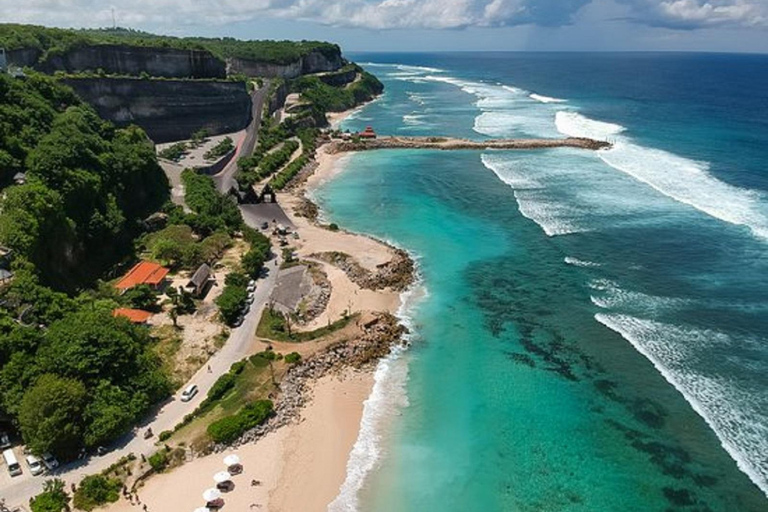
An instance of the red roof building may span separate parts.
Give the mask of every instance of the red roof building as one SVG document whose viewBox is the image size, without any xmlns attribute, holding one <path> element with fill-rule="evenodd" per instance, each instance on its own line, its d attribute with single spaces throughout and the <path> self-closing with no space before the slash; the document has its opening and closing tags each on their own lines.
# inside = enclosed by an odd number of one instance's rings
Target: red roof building
<svg viewBox="0 0 768 512">
<path fill-rule="evenodd" d="M 160 286 L 169 272 L 169 269 L 163 267 L 156 263 L 146 261 L 142 261 L 136 265 L 115 285 L 118 290 L 124 291 L 139 285 L 145 284 L 155 289 Z"/>
<path fill-rule="evenodd" d="M 376 134 L 375 132 L 371 126 L 367 126 L 366 129 L 358 134 L 361 138 L 374 139 L 378 136 Z"/>
<path fill-rule="evenodd" d="M 117 308 L 112 313 L 113 317 L 123 317 L 128 319 L 133 323 L 139 324 L 143 324 L 147 322 L 152 315 L 152 313 L 143 310 L 123 308 Z"/>
</svg>

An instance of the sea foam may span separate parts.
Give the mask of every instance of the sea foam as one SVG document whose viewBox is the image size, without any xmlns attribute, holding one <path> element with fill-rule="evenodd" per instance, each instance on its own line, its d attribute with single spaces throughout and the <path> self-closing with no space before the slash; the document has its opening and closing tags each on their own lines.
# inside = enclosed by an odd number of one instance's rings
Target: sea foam
<svg viewBox="0 0 768 512">
<path fill-rule="evenodd" d="M 328 506 L 328 512 L 356 512 L 360 509 L 359 494 L 371 472 L 375 469 L 383 454 L 383 440 L 388 421 L 397 416 L 399 411 L 409 405 L 406 386 L 408 379 L 408 363 L 405 355 L 407 347 L 398 347 L 378 363 L 374 376 L 374 384 L 371 394 L 364 404 L 358 437 L 348 459 L 346 477 L 336 498 Z M 417 331 L 414 321 L 415 311 L 422 301 L 429 295 L 421 277 L 418 277 L 416 282 L 407 290 L 401 294 L 401 303 L 396 316 L 409 332 L 405 337 L 406 341 L 410 342 Z M 419 257 L 409 251 L 410 257 L 418 262 Z"/>
<path fill-rule="evenodd" d="M 768 454 L 768 419 L 764 415 L 768 402 L 752 392 L 746 391 L 732 379 L 709 375 L 691 368 L 697 361 L 696 351 L 709 352 L 721 345 L 729 345 L 734 342 L 728 335 L 714 331 L 681 327 L 621 314 L 601 313 L 595 315 L 596 320 L 617 333 L 627 340 L 656 367 L 666 380 L 676 388 L 713 430 L 726 450 L 737 463 L 740 468 L 768 496 L 768 461 L 759 454 Z"/>
<path fill-rule="evenodd" d="M 658 192 L 681 203 L 688 205 L 710 216 L 729 223 L 747 227 L 758 237 L 768 240 L 768 199 L 762 194 L 730 185 L 721 181 L 709 174 L 709 163 L 692 160 L 661 150 L 640 146 L 622 134 L 626 129 L 622 126 L 590 119 L 578 113 L 561 111 L 556 114 L 556 126 L 561 133 L 575 137 L 586 137 L 613 142 L 612 149 L 597 152 L 601 159 L 610 166 L 651 187 Z"/>
<path fill-rule="evenodd" d="M 541 103 L 549 104 L 552 103 L 566 103 L 566 100 L 557 98 L 549 97 L 533 93 L 528 96 L 532 99 Z"/>
</svg>

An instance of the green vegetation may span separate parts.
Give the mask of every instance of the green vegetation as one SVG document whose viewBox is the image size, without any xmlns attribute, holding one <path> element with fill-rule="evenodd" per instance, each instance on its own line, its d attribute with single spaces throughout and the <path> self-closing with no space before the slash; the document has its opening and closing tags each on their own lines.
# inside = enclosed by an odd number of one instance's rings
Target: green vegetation
<svg viewBox="0 0 768 512">
<path fill-rule="evenodd" d="M 207 429 L 208 433 L 215 443 L 228 443 L 235 440 L 248 430 L 257 426 L 264 422 L 271 415 L 273 408 L 273 403 L 269 400 L 259 400 L 246 405 L 236 414 L 231 416 L 227 416 L 210 424 Z"/>
<path fill-rule="evenodd" d="M 348 325 L 352 320 L 357 318 L 358 315 L 347 316 L 325 327 L 320 328 L 316 330 L 307 332 L 296 332 L 291 329 L 291 319 L 286 317 L 283 313 L 272 308 L 265 308 L 256 331 L 258 337 L 275 341 L 292 342 L 302 342 L 314 340 L 322 337 L 342 329 Z"/>
<path fill-rule="evenodd" d="M 319 52 L 329 58 L 337 58 L 341 53 L 338 46 L 330 43 L 309 41 L 244 41 L 231 38 L 182 38 L 156 35 L 145 32 L 122 28 L 112 29 L 78 30 L 51 28 L 31 25 L 0 24 L 0 46 L 10 50 L 22 48 L 34 48 L 42 51 L 40 61 L 45 62 L 50 56 L 62 54 L 72 49 L 85 46 L 119 44 L 143 47 L 161 47 L 188 50 L 192 49 L 207 50 L 220 59 L 231 58 L 249 59 L 265 63 L 288 64 L 296 61 L 314 51 Z"/>
<path fill-rule="evenodd" d="M 219 308 L 221 317 L 227 325 L 233 326 L 241 314 L 245 305 L 248 296 L 247 287 L 248 278 L 243 274 L 235 273 L 231 273 L 226 276 L 224 289 L 215 302 Z"/>
<path fill-rule="evenodd" d="M 303 99 L 309 101 L 324 112 L 337 112 L 346 110 L 366 101 L 370 100 L 383 91 L 383 84 L 373 75 L 360 69 L 361 79 L 346 87 L 340 88 L 325 84 L 321 79 L 315 76 L 304 76 L 292 82 L 292 90 L 301 94 Z"/>
<path fill-rule="evenodd" d="M 234 144 L 233 139 L 229 137 L 226 137 L 218 143 L 204 154 L 203 158 L 207 160 L 214 160 L 219 158 L 225 155 L 234 149 Z"/>
<path fill-rule="evenodd" d="M 30 328 L 18 328 L 7 334 L 3 348 L 26 340 L 26 347 L 9 354 L 3 350 L 3 360 L 7 362 L 0 371 L 0 394 L 3 408 L 16 419 L 25 442 L 34 453 L 51 452 L 65 459 L 73 458 L 81 448 L 91 449 L 107 443 L 122 434 L 154 403 L 169 393 L 169 383 L 150 347 L 151 341 L 146 328 L 132 325 L 126 320 L 112 317 L 110 308 L 96 309 L 92 306 L 64 316 L 43 331 L 34 331 Z"/>
<path fill-rule="evenodd" d="M 158 293 L 149 286 L 147 285 L 139 285 L 127 290 L 119 299 L 124 306 L 130 308 L 156 312 L 159 311 L 158 300 Z"/>
<path fill-rule="evenodd" d="M 226 250 L 232 246 L 232 237 L 225 231 L 217 231 L 204 238 L 194 232 L 188 224 L 173 224 L 160 231 L 147 235 L 142 239 L 141 243 L 151 258 L 173 267 L 183 268 L 193 270 L 203 263 L 212 263 L 221 257 Z M 189 219 L 191 224 L 198 226 L 194 215 Z M 204 233 L 212 227 L 205 226 Z"/>
<path fill-rule="evenodd" d="M 200 228 L 204 228 L 211 231 L 224 230 L 232 232 L 240 229 L 243 223 L 242 218 L 236 204 L 228 197 L 220 194 L 216 189 L 212 179 L 207 176 L 198 174 L 190 169 L 182 171 L 182 179 L 185 185 L 187 205 L 196 213 L 195 225 Z"/>
<path fill-rule="evenodd" d="M 65 482 L 57 478 L 46 480 L 43 485 L 43 492 L 32 499 L 30 505 L 33 512 L 61 512 L 69 510 L 69 502 L 70 498 L 65 489 Z"/>
<path fill-rule="evenodd" d="M 81 482 L 74 495 L 73 505 L 78 509 L 86 511 L 90 511 L 100 506 L 110 503 L 116 502 L 119 498 L 119 492 L 122 487 L 122 483 L 119 479 L 111 478 L 101 475 L 91 475 L 85 477 Z"/>
<path fill-rule="evenodd" d="M 147 458 L 149 464 L 152 469 L 156 472 L 161 472 L 167 468 L 170 461 L 169 458 L 168 449 L 164 448 L 159 450 Z"/>
<path fill-rule="evenodd" d="M 292 352 L 292 353 L 286 355 L 284 359 L 286 363 L 291 364 L 296 364 L 300 362 L 302 358 L 300 354 L 296 352 Z"/>
<path fill-rule="evenodd" d="M 179 142 L 173 144 L 158 152 L 158 156 L 167 160 L 178 162 L 186 153 L 188 149 L 187 143 L 183 142 Z"/>
<path fill-rule="evenodd" d="M 155 211 L 167 200 L 169 194 L 168 181 L 157 163 L 152 146 L 141 129 L 133 126 L 119 130 L 99 118 L 91 108 L 80 103 L 71 90 L 48 77 L 33 73 L 24 81 L 0 73 L 0 186 L 9 184 L 15 172 L 26 172 L 27 184 L 5 188 L 0 207 L 0 243 L 14 250 L 17 257 L 31 262 L 43 282 L 63 290 L 71 291 L 90 284 L 109 267 L 132 251 L 132 240 L 141 230 L 140 220 Z"/>
<path fill-rule="evenodd" d="M 272 175 L 289 161 L 291 157 L 299 147 L 299 142 L 292 140 L 286 140 L 282 147 L 272 152 L 265 154 L 258 160 L 258 164 L 256 168 L 242 172 L 238 178 L 241 187 L 250 186 Z"/>
</svg>

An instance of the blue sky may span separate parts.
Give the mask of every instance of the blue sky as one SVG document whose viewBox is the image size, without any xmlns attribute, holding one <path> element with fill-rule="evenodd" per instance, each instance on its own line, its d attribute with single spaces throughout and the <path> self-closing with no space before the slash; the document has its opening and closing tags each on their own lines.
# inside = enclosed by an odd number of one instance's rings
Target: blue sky
<svg viewBox="0 0 768 512">
<path fill-rule="evenodd" d="M 254 39 L 320 39 L 338 42 L 348 51 L 519 50 L 585 50 L 590 51 L 665 50 L 768 53 L 768 0 L 115 0 L 111 3 L 96 0 L 0 0 L 0 21 L 75 27 L 111 26 L 113 8 L 118 25 L 175 35 L 229 36 Z"/>
</svg>

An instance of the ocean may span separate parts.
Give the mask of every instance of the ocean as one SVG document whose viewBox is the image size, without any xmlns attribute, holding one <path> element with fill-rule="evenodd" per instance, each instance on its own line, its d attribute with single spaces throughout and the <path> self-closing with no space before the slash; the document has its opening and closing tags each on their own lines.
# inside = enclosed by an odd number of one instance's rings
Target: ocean
<svg viewBox="0 0 768 512">
<path fill-rule="evenodd" d="M 386 94 L 345 121 L 343 127 L 355 131 L 371 124 L 381 134 L 458 136 L 472 138 L 585 136 L 613 142 L 613 149 L 598 152 L 570 149 L 534 151 L 377 151 L 345 158 L 343 173 L 313 193 L 326 217 L 350 229 L 380 237 L 409 251 L 418 262 L 420 282 L 406 294 L 401 316 L 410 329 L 410 347 L 380 363 L 374 392 L 366 404 L 360 436 L 348 464 L 348 477 L 330 511 L 768 511 L 768 79 L 768 56 L 700 54 L 570 54 L 460 53 L 456 54 L 365 54 L 352 56 L 385 82 Z"/>
</svg>

